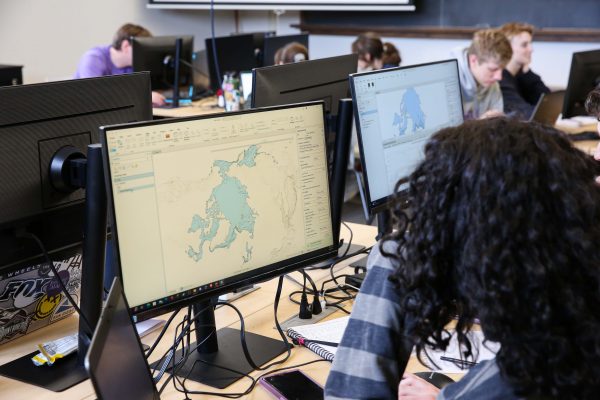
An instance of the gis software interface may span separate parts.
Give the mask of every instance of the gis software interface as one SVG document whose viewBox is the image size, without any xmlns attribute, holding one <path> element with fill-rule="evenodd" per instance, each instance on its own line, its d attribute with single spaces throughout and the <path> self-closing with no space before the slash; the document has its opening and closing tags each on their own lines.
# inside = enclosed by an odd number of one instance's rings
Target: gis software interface
<svg viewBox="0 0 600 400">
<path fill-rule="evenodd" d="M 432 134 L 445 127 L 457 125 L 463 123 L 463 115 L 456 59 L 443 62 L 357 75 L 352 78 L 359 124 L 360 140 L 366 169 L 370 200 L 372 202 L 382 199 L 392 194 L 396 183 L 402 178 L 407 178 L 424 156 L 424 146 Z"/>
<path fill-rule="evenodd" d="M 116 225 L 125 293 L 132 308 L 152 308 L 168 302 L 172 295 L 186 296 L 228 283 L 228 278 L 333 245 L 322 103 L 254 112 L 247 112 L 202 119 L 107 130 L 107 146 Z"/>
</svg>

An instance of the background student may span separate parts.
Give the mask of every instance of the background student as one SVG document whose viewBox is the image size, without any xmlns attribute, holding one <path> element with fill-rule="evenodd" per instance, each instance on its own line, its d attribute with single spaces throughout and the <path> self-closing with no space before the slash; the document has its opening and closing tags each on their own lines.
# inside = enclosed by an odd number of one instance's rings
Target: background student
<svg viewBox="0 0 600 400">
<path fill-rule="evenodd" d="M 494 29 L 476 31 L 469 47 L 453 49 L 452 56 L 458 60 L 464 114 L 466 119 L 475 119 L 501 115 L 504 109 L 502 95 L 498 82 L 502 76 L 502 70 L 511 59 L 512 51 L 510 43 L 502 33 Z"/>
<path fill-rule="evenodd" d="M 448 344 L 447 326 L 456 316 L 455 329 L 461 353 L 474 362 L 477 353 L 467 335 L 477 317 L 486 339 L 501 345 L 495 359 L 481 362 L 456 383 L 447 386 L 437 395 L 437 399 L 596 399 L 600 390 L 600 248 L 600 186 L 594 182 L 596 162 L 574 147 L 566 136 L 552 128 L 505 118 L 468 121 L 459 127 L 446 128 L 434 135 L 425 148 L 425 159 L 410 176 L 408 202 L 399 197 L 391 207 L 396 229 L 373 249 L 369 258 L 366 278 L 356 299 L 348 325 L 336 354 L 325 389 L 327 399 L 394 398 L 434 398 L 439 391 L 417 377 L 403 374 L 413 344 L 421 360 L 428 349 L 445 349 Z M 405 212 L 405 204 L 411 204 L 411 214 Z"/>
<path fill-rule="evenodd" d="M 400 66 L 401 62 L 401 56 L 399 51 L 393 43 L 389 42 L 384 42 L 383 45 L 383 49 L 382 60 L 383 68 L 391 68 Z"/>
<path fill-rule="evenodd" d="M 532 112 L 541 94 L 550 92 L 549 88 L 544 84 L 539 75 L 535 74 L 530 68 L 531 59 L 533 50 L 532 45 L 533 26 L 525 23 L 511 22 L 501 26 L 500 30 L 507 38 L 510 42 L 512 50 L 512 56 L 502 73 L 502 79 L 499 84 L 502 92 L 504 105 L 504 112 L 508 114 L 513 114 L 522 119 L 528 119 Z"/>
<path fill-rule="evenodd" d="M 120 27 L 114 35 L 112 43 L 108 45 L 97 46 L 85 52 L 80 60 L 76 71 L 74 75 L 75 79 L 124 74 L 133 72 L 132 45 L 130 42 L 130 37 L 148 37 L 152 36 L 148 30 L 141 26 L 129 23 Z M 156 106 L 160 106 L 165 104 L 165 98 L 157 92 L 152 92 L 152 103 Z"/>
<path fill-rule="evenodd" d="M 309 59 L 308 54 L 308 49 L 302 44 L 298 42 L 291 42 L 277 50 L 274 56 L 274 65 L 279 65 L 298 62 L 305 61 Z"/>
<path fill-rule="evenodd" d="M 352 53 L 358 54 L 358 61 L 357 72 L 362 72 L 383 69 L 383 62 L 382 58 L 384 53 L 383 43 L 378 35 L 372 32 L 365 32 L 367 33 L 360 34 L 351 46 Z"/>
</svg>

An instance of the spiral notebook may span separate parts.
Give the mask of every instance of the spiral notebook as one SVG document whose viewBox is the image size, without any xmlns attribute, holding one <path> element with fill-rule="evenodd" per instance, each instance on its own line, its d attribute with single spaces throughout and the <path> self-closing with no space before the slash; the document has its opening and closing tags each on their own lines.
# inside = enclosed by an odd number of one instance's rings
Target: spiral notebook
<svg viewBox="0 0 600 400">
<path fill-rule="evenodd" d="M 307 341 L 304 346 L 326 360 L 333 361 L 337 347 L 311 342 L 312 341 L 321 341 L 335 343 L 340 343 L 348 322 L 349 317 L 343 317 L 320 323 L 293 327 L 288 328 L 287 334 L 291 339 Z"/>
</svg>

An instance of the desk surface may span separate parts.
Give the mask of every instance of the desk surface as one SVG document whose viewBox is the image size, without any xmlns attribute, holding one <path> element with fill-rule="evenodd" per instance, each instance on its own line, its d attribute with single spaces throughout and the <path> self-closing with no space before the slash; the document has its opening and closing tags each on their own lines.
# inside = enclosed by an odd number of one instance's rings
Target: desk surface
<svg viewBox="0 0 600 400">
<path fill-rule="evenodd" d="M 276 279 L 261 284 L 259 289 L 233 302 L 242 311 L 248 331 L 275 338 L 279 335 L 274 328 L 273 313 L 273 304 L 277 283 Z M 0 376 L 0 398 L 16 400 L 37 398 L 66 400 L 71 399 L 91 399 L 96 398 L 89 379 L 62 393 L 55 393 Z M 0 365 L 34 350 L 37 343 L 53 340 L 71 333 L 77 329 L 77 316 L 72 316 L 64 320 L 8 343 L 0 347 Z M 283 321 L 298 312 L 298 306 L 289 301 L 288 294 L 299 287 L 285 279 L 278 314 L 279 320 Z M 375 241 L 376 227 L 349 223 L 353 231 L 355 243 L 371 246 Z M 296 347 L 292 351 L 290 359 L 272 369 L 299 364 L 320 358 L 306 348 Z M 325 383 L 331 364 L 325 361 L 303 367 L 302 370 L 321 384 Z M 228 326 L 239 327 L 238 318 L 234 311 L 227 307 L 222 307 L 216 311 L 217 328 Z M 169 348 L 169 339 L 173 336 L 173 323 L 161 344 L 150 358 L 154 361 Z M 259 385 L 245 398 L 254 399 L 269 399 L 273 397 Z M 170 383 L 162 395 L 162 399 L 181 399 L 182 395 Z M 248 381 L 242 379 L 221 392 L 231 393 L 243 391 L 247 388 Z M 310 271 L 311 276 L 319 282 L 329 278 L 329 270 Z M 190 381 L 188 387 L 192 390 L 206 390 L 212 392 L 216 390 Z M 408 369 L 412 371 L 425 370 L 415 359 L 410 361 Z M 154 332 L 143 338 L 143 343 L 152 344 L 159 332 Z M 327 318 L 333 318 L 346 315 L 338 311 Z M 296 272 L 291 275 L 300 281 L 301 275 Z M 348 241 L 348 231 L 344 228 L 342 233 Z M 264 372 L 256 371 L 251 374 L 256 377 Z M 354 260 L 350 259 L 345 262 L 345 266 Z M 344 268 L 344 263 L 335 269 Z M 350 309 L 351 303 L 346 306 Z"/>
<path fill-rule="evenodd" d="M 153 108 L 152 112 L 154 117 L 164 118 L 187 117 L 203 115 L 224 112 L 223 108 L 217 106 L 217 102 L 216 97 L 209 97 L 196 101 L 195 101 L 188 105 L 184 105 L 177 108 Z"/>
</svg>

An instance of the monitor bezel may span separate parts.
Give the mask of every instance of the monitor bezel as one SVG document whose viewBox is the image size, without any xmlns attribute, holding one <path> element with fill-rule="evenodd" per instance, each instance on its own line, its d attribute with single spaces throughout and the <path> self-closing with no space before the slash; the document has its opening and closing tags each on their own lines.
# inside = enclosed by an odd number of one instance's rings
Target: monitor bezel
<svg viewBox="0 0 600 400">
<path fill-rule="evenodd" d="M 369 185 L 369 175 L 363 147 L 363 134 L 358 113 L 358 107 L 356 99 L 356 92 L 354 80 L 355 78 L 385 73 L 389 73 L 401 70 L 411 69 L 439 64 L 452 63 L 455 65 L 457 78 L 460 86 L 459 72 L 457 59 L 448 59 L 431 62 L 390 68 L 351 74 L 349 77 L 351 94 L 353 101 L 353 110 L 357 134 L 358 144 L 361 160 L 362 173 L 365 191 L 366 205 L 371 216 L 387 209 L 390 202 L 395 196 L 402 196 L 402 193 L 406 194 L 408 189 L 398 192 L 394 191 L 386 196 L 376 200 L 372 200 Z M 461 115 L 465 116 L 462 99 L 462 92 L 459 86 L 458 90 L 460 99 Z M 399 182 L 408 182 L 409 176 L 399 178 Z"/>
<path fill-rule="evenodd" d="M 199 301 L 233 291 L 234 289 L 269 280 L 273 278 L 332 257 L 337 254 L 337 245 L 334 241 L 333 235 L 334 229 L 332 220 L 331 223 L 332 241 L 331 245 L 305 254 L 254 269 L 254 270 L 223 279 L 224 283 L 216 287 L 208 288 L 207 290 L 179 298 L 175 298 L 172 302 L 155 308 L 141 309 L 130 307 L 130 311 L 138 321 L 144 320 L 170 312 Z M 121 268 L 119 242 L 119 228 L 115 217 L 114 198 L 110 177 L 111 173 L 107 148 L 107 135 L 110 131 L 149 126 L 157 126 L 179 122 L 197 121 L 207 119 L 234 117 L 241 115 L 292 108 L 297 108 L 311 106 L 320 106 L 323 120 L 323 145 L 324 157 L 326 157 L 325 138 L 325 109 L 323 101 L 315 101 L 252 109 L 234 112 L 211 114 L 198 116 L 158 120 L 106 126 L 100 127 L 100 134 L 105 182 L 114 248 L 114 262 L 117 267 L 117 274 L 123 283 L 123 287 L 126 288 Z M 330 219 L 332 215 L 329 175 L 327 173 L 327 189 L 329 196 L 329 203 Z"/>
<path fill-rule="evenodd" d="M 592 50 L 578 52 L 574 52 L 572 56 L 567 87 L 564 95 L 562 111 L 562 118 L 569 118 L 581 115 L 587 115 L 584 105 L 587 94 L 594 88 L 593 85 L 586 90 L 584 94 L 581 89 L 585 82 L 586 77 L 584 73 L 591 61 L 589 60 L 596 59 L 598 64 L 600 64 L 600 49 Z M 582 105 L 576 106 L 575 102 L 582 100 Z M 579 115 L 578 111 L 583 113 Z M 584 96 L 579 96 L 580 93 Z"/>
</svg>

